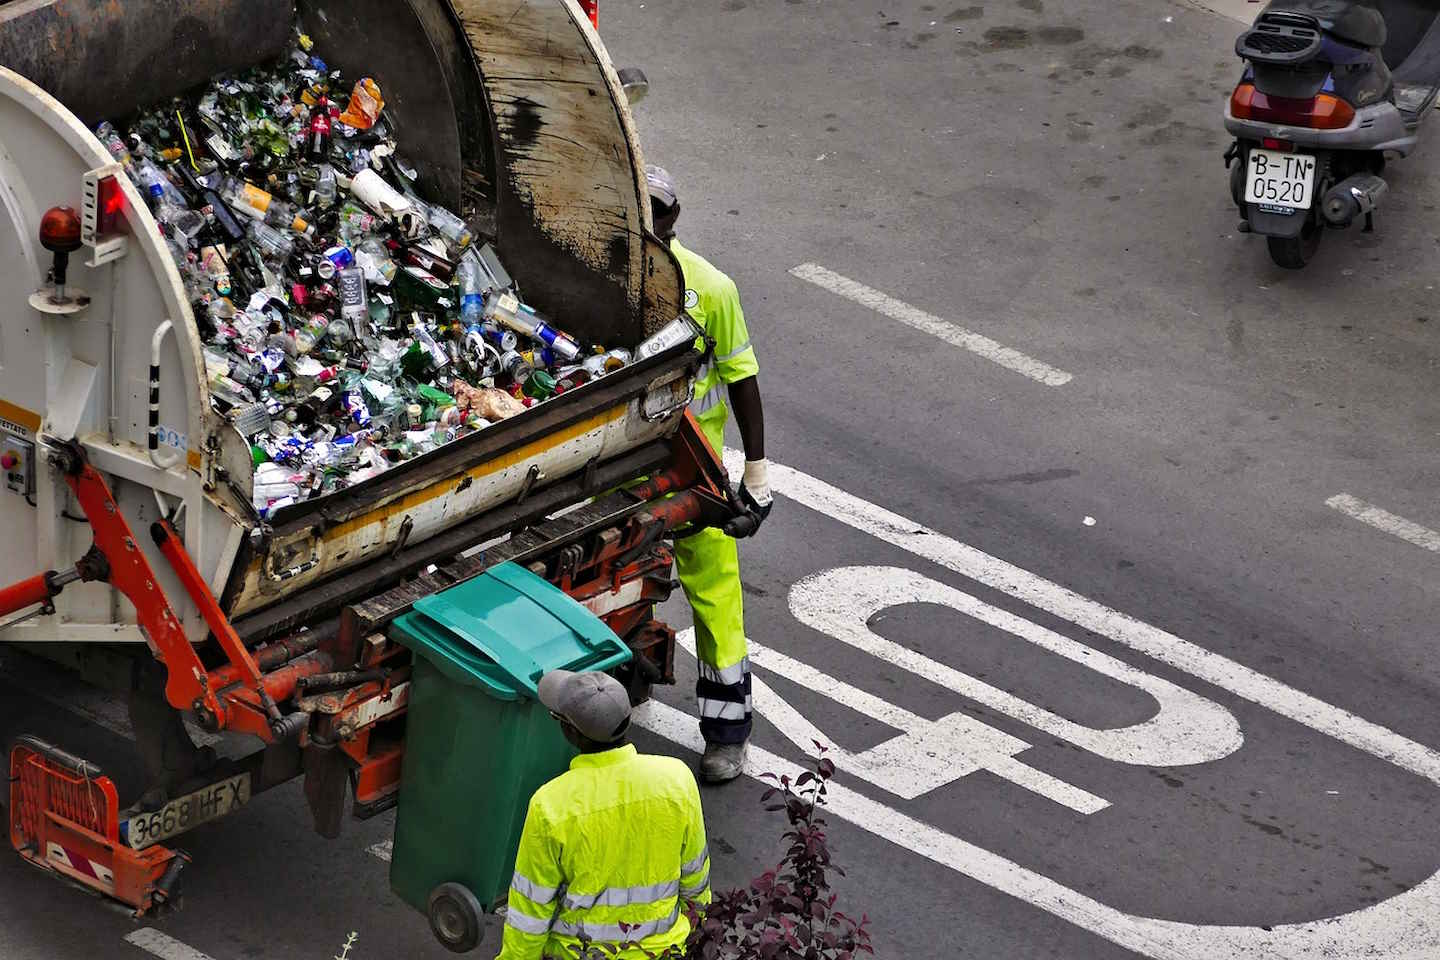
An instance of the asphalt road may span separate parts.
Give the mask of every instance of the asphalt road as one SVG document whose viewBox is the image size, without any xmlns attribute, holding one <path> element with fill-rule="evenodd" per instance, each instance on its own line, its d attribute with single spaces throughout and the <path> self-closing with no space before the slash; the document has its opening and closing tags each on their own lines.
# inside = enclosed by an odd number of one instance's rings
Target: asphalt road
<svg viewBox="0 0 1440 960">
<path fill-rule="evenodd" d="M 842 908 L 871 916 L 877 956 L 1010 958 L 1440 957 L 1440 899 L 1425 884 L 1440 867 L 1440 734 L 1433 621 L 1438 538 L 1426 549 L 1326 504 L 1344 493 L 1428 528 L 1440 528 L 1433 497 L 1435 297 L 1440 248 L 1428 136 L 1418 157 L 1391 167 L 1392 192 L 1372 234 L 1332 234 L 1304 274 L 1274 269 L 1260 240 L 1238 235 L 1226 191 L 1220 109 L 1235 77 L 1234 22 L 1183 2 L 1120 0 L 852 4 L 843 0 L 652 0 L 602 5 L 602 31 L 618 63 L 644 65 L 653 91 L 638 113 L 643 145 L 681 183 L 683 239 L 737 279 L 761 361 L 771 459 L 787 466 L 773 518 L 742 550 L 750 637 L 789 660 L 760 655 L 755 771 L 803 761 L 808 724 L 843 752 L 831 830 Z M 384 864 L 368 850 L 387 836 L 388 821 L 370 821 L 331 844 L 309 833 L 298 787 L 194 833 L 187 907 L 160 929 L 214 960 L 331 957 L 357 931 L 350 958 L 443 956 L 416 915 L 387 895 Z M 131 921 L 0 856 L 0 956 L 134 956 Z M 780 827 L 758 811 L 759 783 L 749 779 L 705 794 L 718 885 L 740 884 L 776 859 Z M 0 698 L 0 728 L 82 729 L 80 750 L 124 747 L 103 725 L 81 725 L 13 685 Z M 1053 386 L 940 338 L 925 312 L 1070 376 Z M 880 312 L 791 274 L 812 263 L 911 305 Z M 688 724 L 658 706 L 641 746 L 685 755 Z M 689 714 L 693 660 L 682 655 L 682 685 L 659 699 Z"/>
</svg>

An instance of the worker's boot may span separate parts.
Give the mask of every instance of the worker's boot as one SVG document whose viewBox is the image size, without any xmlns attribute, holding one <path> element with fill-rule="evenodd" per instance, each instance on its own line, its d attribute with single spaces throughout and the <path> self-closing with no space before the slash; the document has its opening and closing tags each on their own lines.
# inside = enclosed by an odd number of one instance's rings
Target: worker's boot
<svg viewBox="0 0 1440 960">
<path fill-rule="evenodd" d="M 708 783 L 723 783 L 736 779 L 742 772 L 748 746 L 748 741 L 728 744 L 707 741 L 700 765 L 701 778 Z"/>
</svg>

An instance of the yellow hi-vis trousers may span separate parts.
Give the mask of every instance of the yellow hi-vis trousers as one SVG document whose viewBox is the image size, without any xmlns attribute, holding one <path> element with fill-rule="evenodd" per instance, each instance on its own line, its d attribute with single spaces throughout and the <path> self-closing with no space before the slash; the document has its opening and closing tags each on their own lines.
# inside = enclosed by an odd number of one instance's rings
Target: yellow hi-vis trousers
<svg viewBox="0 0 1440 960">
<path fill-rule="evenodd" d="M 717 529 L 711 528 L 676 540 L 676 565 L 678 577 L 692 608 L 699 668 L 696 692 L 699 704 L 701 732 L 707 742 L 728 744 L 744 742 L 750 735 L 752 723 L 750 666 L 748 662 L 737 542 Z"/>
</svg>

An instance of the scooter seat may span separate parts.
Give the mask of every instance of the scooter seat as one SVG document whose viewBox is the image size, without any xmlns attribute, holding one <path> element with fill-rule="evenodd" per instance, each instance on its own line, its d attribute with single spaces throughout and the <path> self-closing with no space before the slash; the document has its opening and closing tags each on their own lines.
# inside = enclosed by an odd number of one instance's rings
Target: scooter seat
<svg viewBox="0 0 1440 960">
<path fill-rule="evenodd" d="M 1387 38 L 1386 22 L 1382 13 L 1376 8 L 1355 0 L 1271 0 L 1264 12 L 1291 13 L 1312 17 L 1320 22 L 1321 28 L 1339 39 L 1361 46 L 1375 48 L 1383 47 Z"/>
</svg>

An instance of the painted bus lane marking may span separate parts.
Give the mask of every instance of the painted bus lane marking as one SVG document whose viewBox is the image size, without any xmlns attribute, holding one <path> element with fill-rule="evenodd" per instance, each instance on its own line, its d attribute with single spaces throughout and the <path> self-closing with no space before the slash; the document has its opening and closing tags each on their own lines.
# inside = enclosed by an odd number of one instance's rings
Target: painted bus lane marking
<svg viewBox="0 0 1440 960">
<path fill-rule="evenodd" d="M 923 857 L 1022 900 L 1119 945 L 1156 960 L 1376 960 L 1431 960 L 1440 955 L 1440 872 L 1397 896 L 1352 912 L 1306 922 L 1262 927 L 1188 923 L 1141 916 L 1121 911 L 1002 856 L 965 841 L 842 784 L 831 785 L 829 812 Z M 1440 752 L 1196 645 L 791 468 L 771 464 L 771 488 L 809 508 L 1143 654 L 1439 785 Z M 703 747 L 693 717 L 666 704 L 653 702 L 640 710 L 640 725 L 698 753 Z M 766 750 L 752 747 L 745 771 L 752 776 L 770 772 L 798 776 L 802 768 Z M 791 603 L 806 609 L 805 591 L 792 592 Z"/>
</svg>

